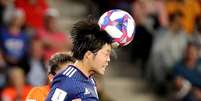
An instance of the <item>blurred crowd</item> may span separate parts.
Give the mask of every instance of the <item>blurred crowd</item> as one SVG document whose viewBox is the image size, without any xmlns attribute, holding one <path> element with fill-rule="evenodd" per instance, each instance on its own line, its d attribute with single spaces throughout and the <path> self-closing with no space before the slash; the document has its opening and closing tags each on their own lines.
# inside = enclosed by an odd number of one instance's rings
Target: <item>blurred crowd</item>
<svg viewBox="0 0 201 101">
<path fill-rule="evenodd" d="M 103 12 L 112 8 L 119 8 L 127 11 L 131 13 L 135 20 L 136 24 L 134 41 L 127 47 L 131 55 L 131 62 L 138 64 L 141 71 L 142 77 L 145 78 L 150 85 L 156 93 L 166 96 L 172 100 L 185 101 L 201 101 L 201 50 L 201 1 L 199 0 L 101 0 L 95 2 L 99 5 L 100 9 L 106 7 L 100 12 Z"/>
<path fill-rule="evenodd" d="M 98 17 L 107 10 L 116 8 L 126 10 L 134 17 L 136 25 L 134 41 L 127 47 L 131 55 L 131 62 L 140 64 L 141 74 L 149 83 L 158 94 L 169 94 L 174 100 L 193 101 L 197 101 L 201 100 L 201 58 L 200 60 L 201 52 L 200 48 L 201 46 L 201 0 L 75 0 L 86 4 L 88 9 L 88 13 Z M 48 0 L 0 0 L 0 85 L 1 101 L 24 101 L 25 98 L 30 89 L 34 86 L 39 86 L 47 83 L 47 71 L 48 69 L 47 62 L 51 55 L 56 52 L 67 51 L 71 50 L 72 46 L 71 38 L 69 33 L 63 32 L 61 30 L 58 22 L 60 15 L 58 11 L 48 5 Z"/>
<path fill-rule="evenodd" d="M 38 86 L 47 84 L 47 73 L 48 69 L 47 62 L 51 55 L 56 52 L 67 51 L 71 50 L 72 45 L 71 44 L 71 39 L 69 33 L 63 32 L 61 30 L 58 21 L 60 14 L 56 9 L 49 7 L 47 0 L 0 0 L 0 60 L 0 85 L 1 101 L 24 101 L 30 89 L 34 86 Z"/>
<path fill-rule="evenodd" d="M 188 101 L 201 101 L 201 37 L 201 0 L 98 0 L 94 0 L 94 2 L 99 8 L 98 10 L 102 13 L 110 9 L 116 8 L 125 10 L 131 13 L 136 23 L 135 34 L 134 41 L 127 48 L 131 55 L 131 62 L 136 64 L 140 67 L 142 77 L 146 80 L 157 94 L 165 96 L 171 99 L 171 101 L 175 100 Z"/>
</svg>

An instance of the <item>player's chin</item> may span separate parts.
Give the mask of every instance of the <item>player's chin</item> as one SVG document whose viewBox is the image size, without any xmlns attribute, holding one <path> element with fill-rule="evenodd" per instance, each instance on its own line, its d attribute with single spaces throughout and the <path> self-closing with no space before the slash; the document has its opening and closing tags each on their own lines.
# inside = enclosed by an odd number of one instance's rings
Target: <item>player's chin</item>
<svg viewBox="0 0 201 101">
<path fill-rule="evenodd" d="M 105 68 L 102 68 L 97 71 L 99 73 L 97 74 L 104 75 L 105 73 Z"/>
</svg>

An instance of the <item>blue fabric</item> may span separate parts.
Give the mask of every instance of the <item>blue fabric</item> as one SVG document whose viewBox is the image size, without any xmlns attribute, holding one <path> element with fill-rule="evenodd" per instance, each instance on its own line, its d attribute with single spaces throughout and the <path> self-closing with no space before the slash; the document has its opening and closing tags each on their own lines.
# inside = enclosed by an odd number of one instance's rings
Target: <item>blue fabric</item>
<svg viewBox="0 0 201 101">
<path fill-rule="evenodd" d="M 201 88 L 201 74 L 199 70 L 198 69 L 198 68 L 200 64 L 197 64 L 195 68 L 196 69 L 188 69 L 184 63 L 182 62 L 181 62 L 177 64 L 174 69 L 174 75 L 176 76 L 180 76 L 191 82 L 192 85 L 197 87 Z"/>
<path fill-rule="evenodd" d="M 28 40 L 29 40 L 26 34 L 27 33 L 21 32 L 20 32 L 18 36 L 14 36 L 10 34 L 7 28 L 1 28 L 0 32 L 1 48 L 3 49 L 3 53 L 8 56 L 12 58 L 19 59 L 20 59 L 27 53 L 28 47 Z"/>
<path fill-rule="evenodd" d="M 55 97 L 62 101 L 73 101 L 71 100 L 79 98 L 83 101 L 99 101 L 99 100 L 96 89 L 95 83 L 92 78 L 87 78 L 80 70 L 73 66 L 68 66 L 64 71 L 55 76 L 55 77 L 52 83 L 51 88 L 51 89 L 46 100 L 47 101 L 52 101 L 53 98 L 55 101 Z M 62 94 L 58 95 L 56 90 L 58 90 L 58 89 L 62 91 Z M 67 95 L 64 95 L 65 94 Z"/>
<path fill-rule="evenodd" d="M 200 58 L 197 63 L 193 69 L 189 69 L 185 64 L 184 62 L 180 62 L 177 64 L 175 66 L 174 71 L 173 69 L 174 77 L 175 77 L 179 76 L 187 80 L 191 83 L 193 87 L 201 88 L 201 74 L 199 70 L 201 65 Z M 196 101 L 196 100 L 193 94 L 191 92 L 185 96 L 182 100 L 183 101 Z"/>
</svg>

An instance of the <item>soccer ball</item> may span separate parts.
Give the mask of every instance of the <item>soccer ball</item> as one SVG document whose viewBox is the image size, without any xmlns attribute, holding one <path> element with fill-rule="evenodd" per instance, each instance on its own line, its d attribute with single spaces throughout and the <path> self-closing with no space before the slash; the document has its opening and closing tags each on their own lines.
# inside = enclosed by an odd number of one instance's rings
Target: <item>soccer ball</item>
<svg viewBox="0 0 201 101">
<path fill-rule="evenodd" d="M 101 30 L 105 30 L 113 39 L 113 41 L 114 41 L 112 45 L 115 47 L 122 47 L 127 45 L 132 41 L 134 37 L 135 23 L 135 22 L 130 14 L 125 11 L 118 9 L 114 9 L 116 10 L 110 10 L 104 13 L 100 18 L 98 22 L 99 26 L 100 26 Z"/>
</svg>

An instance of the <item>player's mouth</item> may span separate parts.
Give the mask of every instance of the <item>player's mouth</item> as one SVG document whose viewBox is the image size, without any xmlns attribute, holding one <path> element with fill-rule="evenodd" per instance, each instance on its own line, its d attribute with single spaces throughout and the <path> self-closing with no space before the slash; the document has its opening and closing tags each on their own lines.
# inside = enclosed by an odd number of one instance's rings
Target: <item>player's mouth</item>
<svg viewBox="0 0 201 101">
<path fill-rule="evenodd" d="M 107 68 L 108 64 L 107 62 L 103 67 L 105 70 Z"/>
</svg>

